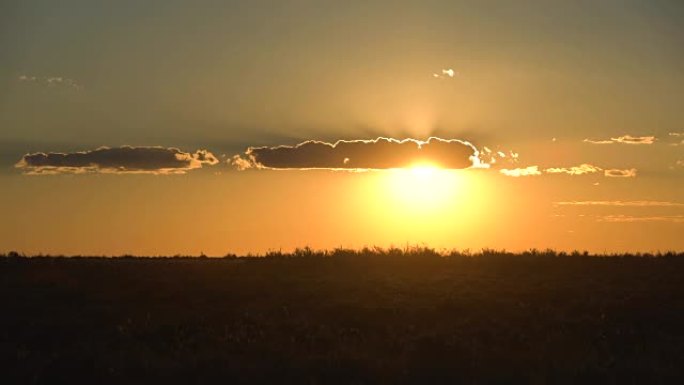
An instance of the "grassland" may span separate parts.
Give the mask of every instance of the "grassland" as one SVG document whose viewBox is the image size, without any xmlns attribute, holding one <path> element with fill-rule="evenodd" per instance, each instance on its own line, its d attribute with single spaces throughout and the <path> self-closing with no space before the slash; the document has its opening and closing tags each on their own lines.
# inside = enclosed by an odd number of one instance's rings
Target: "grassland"
<svg viewBox="0 0 684 385">
<path fill-rule="evenodd" d="M 546 252 L 515 254 L 496 252 L 439 254 L 429 249 L 417 248 L 408 250 L 338 250 L 321 254 L 304 248 L 292 254 L 272 253 L 260 258 L 97 258 L 23 257 L 13 254 L 0 257 L 0 363 L 2 384 L 26 383 L 47 384 L 76 383 L 111 384 L 267 383 L 334 384 L 421 383 L 679 383 L 684 379 L 684 254 L 600 256 Z"/>
</svg>

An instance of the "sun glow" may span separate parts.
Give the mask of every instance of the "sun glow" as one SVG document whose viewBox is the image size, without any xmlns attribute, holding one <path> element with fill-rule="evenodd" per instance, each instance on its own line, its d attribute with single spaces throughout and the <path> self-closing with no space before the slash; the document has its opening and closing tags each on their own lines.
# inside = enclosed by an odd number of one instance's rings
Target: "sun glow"
<svg viewBox="0 0 684 385">
<path fill-rule="evenodd" d="M 418 163 L 407 168 L 388 171 L 387 199 L 404 210 L 420 213 L 429 213 L 437 209 L 445 207 L 458 198 L 463 177 L 457 175 L 455 171 L 443 169 L 434 164 L 424 163 Z"/>
<path fill-rule="evenodd" d="M 416 164 L 408 168 L 408 171 L 415 175 L 417 177 L 422 178 L 426 178 L 440 171 L 440 167 L 427 163 L 423 164 Z"/>
<path fill-rule="evenodd" d="M 434 247 L 468 247 L 481 244 L 488 239 L 488 232 L 482 228 L 497 230 L 498 226 L 495 219 L 500 208 L 492 204 L 496 189 L 492 184 L 492 180 L 479 169 L 445 169 L 434 163 L 417 162 L 403 168 L 373 171 L 364 175 L 363 182 L 355 193 L 358 217 L 356 221 L 362 223 L 368 239 L 382 239 L 385 245 L 397 245 L 425 243 Z"/>
<path fill-rule="evenodd" d="M 367 193 L 365 199 L 365 221 L 371 228 L 375 237 L 387 240 L 395 245 L 410 242 L 417 243 L 424 242 L 437 247 L 441 245 L 460 245 L 459 240 L 475 240 L 482 236 L 475 231 L 487 216 L 482 213 L 491 209 L 489 199 L 491 192 L 487 182 L 478 170 L 465 170 L 445 169 L 436 164 L 420 162 L 405 168 L 379 171 L 371 175 L 365 188 Z"/>
</svg>

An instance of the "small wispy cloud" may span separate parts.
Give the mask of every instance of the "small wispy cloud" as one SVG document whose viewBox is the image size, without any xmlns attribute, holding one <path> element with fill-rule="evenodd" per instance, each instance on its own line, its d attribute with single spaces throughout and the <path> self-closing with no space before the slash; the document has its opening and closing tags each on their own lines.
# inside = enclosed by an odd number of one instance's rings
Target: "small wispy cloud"
<svg viewBox="0 0 684 385">
<path fill-rule="evenodd" d="M 517 164 L 519 159 L 519 154 L 513 151 L 493 150 L 486 146 L 483 146 L 479 151 L 479 158 L 482 164 L 485 164 L 489 166 L 496 164 L 500 161 L 505 162 L 511 164 Z"/>
<path fill-rule="evenodd" d="M 38 80 L 38 77 L 34 76 L 22 75 L 21 74 L 18 78 L 19 81 L 26 82 L 34 82 Z"/>
<path fill-rule="evenodd" d="M 243 157 L 239 155 L 235 155 L 230 159 L 229 163 L 237 169 L 237 170 L 242 171 L 255 167 L 253 160 L 248 157 L 243 158 Z"/>
<path fill-rule="evenodd" d="M 453 78 L 457 75 L 456 71 L 450 68 L 446 69 L 442 69 L 440 73 L 433 73 L 433 77 L 438 79 Z"/>
<path fill-rule="evenodd" d="M 615 214 L 602 215 L 588 214 L 577 214 L 576 217 L 582 218 L 593 219 L 598 222 L 619 223 L 661 222 L 684 223 L 684 217 L 681 213 L 684 203 L 675 201 L 639 200 L 626 201 L 624 200 L 589 200 L 585 201 L 557 201 L 552 204 L 557 208 L 565 207 L 584 208 L 588 209 L 595 208 L 630 209 L 642 210 L 647 212 L 651 209 L 658 209 L 660 210 L 669 209 L 670 214 L 653 214 L 637 215 Z M 558 214 L 555 216 L 568 216 L 565 214 Z"/>
<path fill-rule="evenodd" d="M 668 138 L 670 139 L 669 145 L 672 146 L 684 146 L 684 132 L 672 132 L 668 134 Z"/>
<path fill-rule="evenodd" d="M 603 174 L 607 177 L 633 178 L 637 176 L 637 169 L 633 168 L 629 169 L 605 169 Z"/>
<path fill-rule="evenodd" d="M 625 201 L 616 200 L 612 201 L 562 201 L 552 203 L 558 206 L 599 206 L 622 207 L 684 207 L 684 203 L 665 201 L 650 201 L 646 200 L 632 201 Z"/>
<path fill-rule="evenodd" d="M 612 137 L 609 139 L 601 139 L 597 140 L 591 139 L 584 139 L 583 142 L 593 144 L 612 144 L 616 143 L 625 144 L 653 144 L 657 138 L 654 136 L 640 136 L 624 135 L 617 137 Z"/>
<path fill-rule="evenodd" d="M 533 176 L 537 176 L 542 174 L 538 166 L 530 166 L 525 168 L 505 169 L 498 170 L 503 174 L 507 176 L 514 177 Z"/>
<path fill-rule="evenodd" d="M 625 223 L 648 222 L 665 222 L 680 223 L 684 223 L 684 215 L 677 215 L 655 216 L 641 216 L 619 215 L 608 215 L 597 217 L 597 221 L 601 222 L 618 223 Z"/>
<path fill-rule="evenodd" d="M 573 176 L 578 176 L 598 173 L 602 171 L 606 177 L 635 177 L 637 172 L 635 168 L 629 169 L 606 169 L 590 164 L 582 164 L 578 166 L 564 167 L 553 167 L 542 169 L 535 165 L 523 168 L 507 169 L 498 170 L 503 174 L 507 176 L 517 177 L 528 176 L 533 176 L 545 174 L 565 174 Z"/>
<path fill-rule="evenodd" d="M 626 135 L 615 138 L 610 138 L 617 143 L 630 144 L 653 144 L 656 140 L 655 136 L 645 136 L 637 137 L 629 135 Z"/>
<path fill-rule="evenodd" d="M 50 87 L 66 87 L 80 90 L 80 89 L 84 88 L 78 82 L 73 79 L 61 76 L 56 76 L 42 77 L 31 75 L 21 75 L 17 78 L 20 82 L 41 84 Z"/>
<path fill-rule="evenodd" d="M 582 175 L 596 173 L 603 170 L 601 168 L 590 164 L 582 164 L 579 166 L 568 167 L 554 168 L 548 168 L 544 170 L 546 173 L 553 174 L 557 174 L 562 173 L 570 175 Z"/>
<path fill-rule="evenodd" d="M 593 144 L 613 144 L 616 143 L 612 140 L 598 140 L 588 139 L 584 139 L 583 142 Z"/>
</svg>

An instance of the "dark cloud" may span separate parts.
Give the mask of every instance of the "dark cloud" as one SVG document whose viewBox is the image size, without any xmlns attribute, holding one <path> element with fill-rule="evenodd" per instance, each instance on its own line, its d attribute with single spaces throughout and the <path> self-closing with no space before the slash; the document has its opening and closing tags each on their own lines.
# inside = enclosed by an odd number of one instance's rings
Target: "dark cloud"
<svg viewBox="0 0 684 385">
<path fill-rule="evenodd" d="M 182 151 L 176 148 L 123 146 L 115 148 L 101 147 L 94 150 L 69 153 L 36 153 L 24 155 L 15 167 L 22 169 L 29 174 L 93 173 L 136 173 L 159 174 L 182 174 L 189 170 L 200 168 L 204 165 L 213 165 L 218 163 L 217 159 L 212 153 L 205 150 L 199 150 L 193 154 Z"/>
<path fill-rule="evenodd" d="M 410 139 L 400 140 L 380 137 L 374 140 L 342 140 L 332 143 L 317 141 L 308 141 L 292 146 L 260 147 L 251 147 L 242 155 L 235 155 L 231 163 L 239 169 L 255 168 L 266 169 L 327 169 L 350 170 L 387 169 L 407 167 L 420 163 L 428 163 L 449 169 L 460 169 L 484 166 L 479 159 L 479 152 L 470 142 L 454 139 L 443 139 L 432 137 L 425 141 Z"/>
</svg>

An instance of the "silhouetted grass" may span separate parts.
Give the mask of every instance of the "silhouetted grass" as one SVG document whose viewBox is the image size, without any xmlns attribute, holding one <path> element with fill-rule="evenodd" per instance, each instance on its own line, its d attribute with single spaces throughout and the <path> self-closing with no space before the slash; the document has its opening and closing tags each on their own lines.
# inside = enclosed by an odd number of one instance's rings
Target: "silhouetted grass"
<svg viewBox="0 0 684 385">
<path fill-rule="evenodd" d="M 305 383 L 310 384 L 437 383 L 679 383 L 684 377 L 684 253 L 597 256 L 534 250 L 517 254 L 491 250 L 476 252 L 440 252 L 424 247 L 405 248 L 319 251 L 303 248 L 291 253 L 271 252 L 262 256 L 213 258 L 176 257 L 172 258 L 26 257 L 13 253 L 0 257 L 0 341 L 1 383 L 126 383 Z"/>
</svg>

